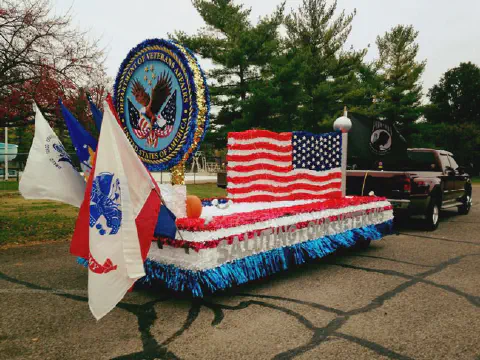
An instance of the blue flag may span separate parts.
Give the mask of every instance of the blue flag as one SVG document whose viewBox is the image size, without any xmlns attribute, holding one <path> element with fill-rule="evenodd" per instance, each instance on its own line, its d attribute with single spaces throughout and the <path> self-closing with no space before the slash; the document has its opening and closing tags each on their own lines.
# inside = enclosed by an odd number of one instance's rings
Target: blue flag
<svg viewBox="0 0 480 360">
<path fill-rule="evenodd" d="M 92 167 L 93 158 L 97 148 L 97 142 L 93 136 L 85 130 L 83 126 L 80 123 L 69 111 L 63 104 L 61 100 L 59 100 L 63 117 L 64 117 L 73 145 L 74 146 L 86 179 L 88 176 Z"/>
<path fill-rule="evenodd" d="M 174 214 L 164 205 L 162 203 L 159 214 L 157 222 L 154 233 L 154 236 L 159 237 L 165 237 L 175 239 L 175 236 L 177 229 L 175 222 L 176 218 Z"/>
<path fill-rule="evenodd" d="M 98 133 L 100 133 L 103 116 L 102 112 L 100 111 L 94 103 L 90 95 L 90 94 L 87 93 L 87 97 L 95 124 L 98 131 Z"/>
</svg>

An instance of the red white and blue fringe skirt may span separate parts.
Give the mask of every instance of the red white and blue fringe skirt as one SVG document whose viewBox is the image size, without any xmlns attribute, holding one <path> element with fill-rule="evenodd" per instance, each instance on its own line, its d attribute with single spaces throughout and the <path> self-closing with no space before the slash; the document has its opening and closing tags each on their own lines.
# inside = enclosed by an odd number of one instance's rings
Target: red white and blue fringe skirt
<svg viewBox="0 0 480 360">
<path fill-rule="evenodd" d="M 234 204 L 226 209 L 220 209 L 208 202 L 204 202 L 202 218 L 197 219 L 185 218 L 177 219 L 178 232 L 175 239 L 159 238 L 152 244 L 145 263 L 146 276 L 136 282 L 140 286 L 165 288 L 199 297 L 251 281 L 257 280 L 333 253 L 338 249 L 351 247 L 359 242 L 367 240 L 378 240 L 392 232 L 393 222 L 393 212 L 391 204 L 385 198 L 371 197 L 346 197 L 346 198 L 239 204 Z M 85 264 L 84 259 L 78 261 Z"/>
</svg>

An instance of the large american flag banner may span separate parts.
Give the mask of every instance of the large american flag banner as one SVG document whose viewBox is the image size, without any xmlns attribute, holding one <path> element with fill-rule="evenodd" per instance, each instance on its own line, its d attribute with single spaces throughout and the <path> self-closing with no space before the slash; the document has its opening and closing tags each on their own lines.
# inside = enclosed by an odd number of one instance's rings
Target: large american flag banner
<svg viewBox="0 0 480 360">
<path fill-rule="evenodd" d="M 228 134 L 227 173 L 227 189 L 229 198 L 237 202 L 287 201 L 341 197 L 341 180 L 342 138 L 340 132 L 336 132 L 321 134 L 315 134 L 304 132 L 293 132 L 279 133 L 263 130 L 250 130 L 243 132 L 232 132 Z"/>
</svg>

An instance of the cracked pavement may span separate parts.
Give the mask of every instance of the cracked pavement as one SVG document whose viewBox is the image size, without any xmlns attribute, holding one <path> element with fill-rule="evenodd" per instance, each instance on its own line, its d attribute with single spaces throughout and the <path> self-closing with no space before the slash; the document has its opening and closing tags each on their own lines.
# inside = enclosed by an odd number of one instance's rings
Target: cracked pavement
<svg viewBox="0 0 480 360">
<path fill-rule="evenodd" d="M 392 235 L 372 244 L 366 251 L 343 251 L 316 262 L 201 300 L 195 300 L 169 292 L 135 291 L 127 295 L 114 311 L 98 322 L 91 316 L 87 302 L 87 274 L 69 254 L 67 243 L 38 245 L 0 250 L 0 359 L 234 359 L 243 358 L 266 359 L 480 359 L 480 186 L 475 186 L 473 195 L 474 206 L 468 216 L 459 216 L 454 209 L 444 212 L 439 229 L 434 232 L 423 231 L 418 220 L 411 220 L 397 228 L 399 235 Z"/>
</svg>

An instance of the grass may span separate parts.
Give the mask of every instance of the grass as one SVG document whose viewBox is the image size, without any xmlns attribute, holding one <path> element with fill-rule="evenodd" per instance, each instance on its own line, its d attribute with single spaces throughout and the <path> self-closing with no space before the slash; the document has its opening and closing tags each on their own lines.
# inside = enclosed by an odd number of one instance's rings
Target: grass
<svg viewBox="0 0 480 360">
<path fill-rule="evenodd" d="M 43 200 L 26 200 L 16 191 L 2 191 L 0 194 L 0 207 L 2 211 L 0 218 L 0 247 L 12 244 L 22 244 L 41 241 L 64 241 L 69 239 L 72 235 L 78 210 L 71 206 L 59 202 Z"/>
<path fill-rule="evenodd" d="M 480 184 L 480 176 L 478 177 L 473 177 L 472 179 L 472 183 L 475 184 Z"/>
<path fill-rule="evenodd" d="M 26 200 L 18 193 L 18 184 L 15 182 L 2 183 L 6 184 L 4 188 L 0 182 L 0 207 L 1 211 L 0 220 L 0 248 L 8 246 L 42 242 L 63 241 L 69 241 L 72 236 L 78 212 L 77 208 L 59 202 L 46 200 Z M 216 187 L 216 184 L 198 184 L 196 185 L 187 185 L 187 191 L 189 195 L 195 195 L 201 198 L 220 197 L 226 196 L 226 190 Z"/>
<path fill-rule="evenodd" d="M 18 184 L 20 184 L 16 181 L 0 181 L 0 191 L 14 191 L 18 190 Z"/>
<path fill-rule="evenodd" d="M 215 185 L 217 184 L 200 184 L 192 185 L 194 184 L 191 184 L 187 185 L 187 193 L 190 195 L 195 195 L 199 197 L 201 199 L 205 198 L 220 197 L 226 197 L 227 194 L 225 189 L 220 188 Z"/>
</svg>

